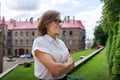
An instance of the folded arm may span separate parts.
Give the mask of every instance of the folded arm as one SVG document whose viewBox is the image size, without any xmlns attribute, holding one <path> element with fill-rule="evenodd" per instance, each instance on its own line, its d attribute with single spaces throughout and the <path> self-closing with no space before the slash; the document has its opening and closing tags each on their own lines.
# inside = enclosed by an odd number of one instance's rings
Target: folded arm
<svg viewBox="0 0 120 80">
<path fill-rule="evenodd" d="M 53 75 L 58 76 L 65 74 L 71 71 L 74 67 L 74 63 L 72 58 L 69 54 L 67 61 L 64 63 L 60 63 L 55 60 L 51 55 L 46 53 L 39 50 L 35 50 L 35 55 L 39 60 L 48 70 L 48 71 L 52 73 Z"/>
</svg>

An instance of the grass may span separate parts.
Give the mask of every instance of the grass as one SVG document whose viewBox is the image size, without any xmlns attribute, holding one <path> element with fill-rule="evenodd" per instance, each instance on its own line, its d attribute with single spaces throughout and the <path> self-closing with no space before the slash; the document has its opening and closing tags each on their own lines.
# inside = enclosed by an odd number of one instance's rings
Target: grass
<svg viewBox="0 0 120 80">
<path fill-rule="evenodd" d="M 90 54 L 96 50 L 94 49 L 88 49 L 90 50 L 86 50 L 79 52 L 71 54 L 75 63 L 77 61 L 80 60 L 80 56 L 86 56 Z"/>
<path fill-rule="evenodd" d="M 104 53 L 105 53 L 105 50 L 103 51 L 97 55 L 85 64 L 78 69 L 76 69 L 78 70 L 70 75 L 79 76 L 80 76 L 88 78 L 88 80 L 108 80 L 108 68 L 106 60 L 106 57 Z M 31 64 L 33 65 L 29 68 L 25 68 L 24 66 L 20 66 L 16 68 L 0 80 L 38 80 L 34 75 L 34 64 Z M 74 61 L 75 61 L 79 60 L 80 56 L 86 56 L 95 51 L 96 50 L 84 50 L 86 51 L 82 51 L 77 53 L 72 54 Z"/>
<path fill-rule="evenodd" d="M 79 76 L 85 77 L 89 80 L 109 80 L 108 69 L 108 65 L 106 60 L 105 49 L 103 51 L 99 53 L 91 59 L 90 58 L 90 62 L 89 60 L 86 64 L 83 65 L 74 72 L 70 75 Z"/>
<path fill-rule="evenodd" d="M 27 68 L 23 67 L 25 66 L 20 66 L 16 68 L 7 75 L 0 80 L 38 80 L 34 75 L 34 67 L 32 63 L 31 67 Z"/>
</svg>

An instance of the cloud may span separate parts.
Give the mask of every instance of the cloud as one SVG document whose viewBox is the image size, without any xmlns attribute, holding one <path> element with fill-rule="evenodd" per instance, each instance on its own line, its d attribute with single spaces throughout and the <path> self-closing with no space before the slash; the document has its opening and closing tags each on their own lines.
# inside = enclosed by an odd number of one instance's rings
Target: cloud
<svg viewBox="0 0 120 80">
<path fill-rule="evenodd" d="M 37 10 L 38 9 L 38 5 L 40 1 L 38 0 L 5 0 L 4 3 L 4 5 L 8 6 L 6 7 L 12 10 L 18 10 L 16 11 L 24 10 L 24 11 Z"/>
<path fill-rule="evenodd" d="M 7 20 L 12 19 L 20 20 L 18 19 L 26 20 L 24 19 L 29 18 L 36 15 L 36 14 L 40 13 L 39 7 L 40 3 L 40 0 L 8 0 L 10 1 L 6 0 L 2 0 L 1 3 L 1 16 L 5 16 L 6 21 Z"/>
<path fill-rule="evenodd" d="M 46 1 L 50 1 L 51 5 L 61 4 L 68 3 L 68 0 L 58 0 L 60 1 L 56 0 L 48 0 Z M 45 0 L 43 0 L 43 1 L 44 1 Z"/>
<path fill-rule="evenodd" d="M 102 15 L 102 8 L 103 4 L 99 5 L 95 10 L 89 11 L 81 12 L 76 15 L 76 19 L 81 20 L 82 21 L 84 26 L 85 26 L 86 32 L 87 39 L 88 38 L 92 39 L 94 37 L 93 32 L 94 34 L 94 29 L 97 24 L 96 22 L 100 20 L 100 18 Z"/>
<path fill-rule="evenodd" d="M 87 1 L 87 2 L 84 0 L 58 0 L 60 1 L 56 0 L 1 0 L 2 8 L 1 13 L 2 11 L 2 13 L 1 17 L 2 16 L 4 15 L 6 20 L 13 19 L 19 20 L 20 19 L 25 21 L 25 19 L 27 19 L 31 17 L 34 17 L 34 20 L 41 16 L 41 14 L 45 11 L 50 9 L 54 9 L 60 11 L 62 16 L 62 17 L 67 16 L 75 16 L 75 18 L 82 21 L 84 25 L 86 30 L 86 35 L 88 39 L 88 37 L 91 38 L 95 37 L 93 35 L 94 29 L 97 24 L 96 21 L 98 21 L 100 18 L 102 10 L 102 6 L 103 4 L 100 5 L 100 1 L 98 0 L 90 1 L 92 0 Z"/>
</svg>

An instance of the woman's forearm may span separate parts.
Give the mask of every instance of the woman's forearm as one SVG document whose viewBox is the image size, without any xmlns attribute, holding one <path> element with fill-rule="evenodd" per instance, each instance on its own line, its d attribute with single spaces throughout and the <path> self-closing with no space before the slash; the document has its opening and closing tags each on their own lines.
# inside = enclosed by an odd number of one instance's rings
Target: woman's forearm
<svg viewBox="0 0 120 80">
<path fill-rule="evenodd" d="M 71 71 L 74 67 L 74 63 L 71 63 L 67 62 L 65 63 L 58 63 L 56 64 L 56 68 L 54 72 L 55 74 L 52 75 L 59 76 L 65 74 L 66 74 Z"/>
</svg>

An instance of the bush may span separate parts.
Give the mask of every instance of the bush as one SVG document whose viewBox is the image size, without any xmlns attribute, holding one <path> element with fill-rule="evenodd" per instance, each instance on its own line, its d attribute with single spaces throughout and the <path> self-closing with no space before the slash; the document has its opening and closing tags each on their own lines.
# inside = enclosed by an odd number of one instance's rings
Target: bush
<svg viewBox="0 0 120 80">
<path fill-rule="evenodd" d="M 25 67 L 28 68 L 26 67 L 31 67 L 31 63 L 29 62 L 24 62 L 24 67 Z"/>
<path fill-rule="evenodd" d="M 9 59 L 8 58 L 7 62 L 12 62 L 17 60 Z"/>
<path fill-rule="evenodd" d="M 81 77 L 70 75 L 68 75 L 67 78 L 67 80 L 89 80 L 83 77 Z"/>
<path fill-rule="evenodd" d="M 17 60 L 14 60 L 12 55 L 9 55 L 8 58 L 7 62 L 12 62 Z"/>
<path fill-rule="evenodd" d="M 9 59 L 13 59 L 13 56 L 11 55 L 8 56 Z"/>
</svg>

